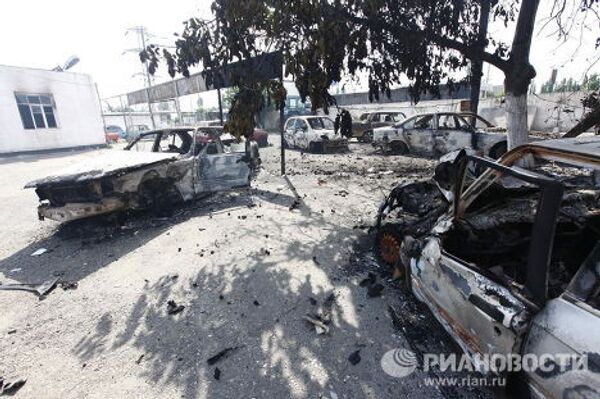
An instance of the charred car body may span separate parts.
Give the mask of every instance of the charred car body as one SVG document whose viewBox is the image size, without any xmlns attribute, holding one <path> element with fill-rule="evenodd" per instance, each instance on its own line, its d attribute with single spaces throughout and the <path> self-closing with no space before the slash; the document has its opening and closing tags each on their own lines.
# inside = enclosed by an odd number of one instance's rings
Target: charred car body
<svg viewBox="0 0 600 399">
<path fill-rule="evenodd" d="M 372 142 L 374 129 L 393 125 L 398 123 L 405 119 L 405 114 L 399 111 L 378 111 L 374 112 L 368 112 L 361 114 L 358 121 L 352 123 L 352 136 L 358 139 L 359 141 L 368 143 Z"/>
<path fill-rule="evenodd" d="M 299 116 L 295 117 L 290 117 L 286 122 L 284 128 L 284 137 L 282 145 L 287 148 L 295 148 L 315 153 L 344 152 L 348 151 L 348 144 L 347 140 L 335 132 L 334 125 L 334 121 L 328 117 L 322 116 Z"/>
<path fill-rule="evenodd" d="M 218 136 L 208 137 L 206 131 L 192 127 L 157 130 L 141 134 L 125 147 L 125 151 L 108 150 L 96 158 L 27 184 L 24 188 L 35 188 L 40 201 L 38 212 L 40 219 L 47 218 L 62 222 L 125 209 L 162 209 L 182 201 L 187 201 L 202 195 L 249 184 L 254 169 L 259 162 L 256 143 L 250 142 L 234 150 L 223 145 Z"/>
<path fill-rule="evenodd" d="M 384 152 L 390 152 L 398 154 L 406 154 L 410 153 L 432 157 L 437 157 L 456 150 L 467 148 L 475 150 L 478 155 L 484 155 L 496 159 L 507 151 L 507 139 L 505 134 L 489 132 L 477 130 L 458 113 L 445 112 L 415 115 L 394 126 L 375 129 L 373 133 L 373 146 L 382 148 Z"/>
<path fill-rule="evenodd" d="M 474 156 L 462 156 L 454 163 L 447 162 L 439 165 L 433 180 L 396 187 L 381 206 L 377 223 L 376 250 L 381 259 L 406 277 L 407 286 L 419 300 L 426 304 L 440 323 L 474 361 L 486 355 L 507 354 L 533 355 L 540 359 L 550 355 L 554 359 L 567 355 L 572 359 L 586 357 L 586 368 L 562 367 L 555 363 L 540 364 L 536 369 L 510 375 L 533 396 L 558 398 L 571 397 L 597 397 L 600 393 L 600 218 L 600 138 L 541 141 L 520 147 L 506 154 L 497 162 Z M 534 167 L 526 170 L 516 165 L 533 162 Z"/>
</svg>

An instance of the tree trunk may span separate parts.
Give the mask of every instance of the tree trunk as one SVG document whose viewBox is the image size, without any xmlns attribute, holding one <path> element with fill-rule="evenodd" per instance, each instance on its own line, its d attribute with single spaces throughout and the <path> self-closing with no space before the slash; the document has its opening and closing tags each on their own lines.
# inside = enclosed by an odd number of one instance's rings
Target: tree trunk
<svg viewBox="0 0 600 399">
<path fill-rule="evenodd" d="M 528 122 L 527 99 L 527 92 L 518 94 L 511 92 L 506 92 L 506 105 L 508 141 L 508 149 L 511 149 L 517 146 L 525 144 L 528 142 Z"/>
<path fill-rule="evenodd" d="M 527 103 L 527 94 L 529 86 L 536 73 L 534 69 L 529 62 L 529 57 L 536 15 L 540 0 L 522 0 L 512 45 L 510 58 L 506 69 L 504 69 L 505 77 L 504 83 L 506 96 L 508 150 L 528 142 Z"/>
</svg>

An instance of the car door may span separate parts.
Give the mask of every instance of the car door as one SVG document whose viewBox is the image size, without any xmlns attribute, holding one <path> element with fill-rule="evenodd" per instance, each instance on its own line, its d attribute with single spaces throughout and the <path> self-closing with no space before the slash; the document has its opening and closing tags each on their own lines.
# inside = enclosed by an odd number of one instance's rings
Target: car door
<svg viewBox="0 0 600 399">
<path fill-rule="evenodd" d="M 434 151 L 435 155 L 440 156 L 453 151 L 465 148 L 472 148 L 473 138 L 473 131 L 469 124 L 460 116 L 452 113 L 443 113 L 438 115 L 437 122 L 437 126 L 433 133 Z"/>
<path fill-rule="evenodd" d="M 538 175 L 509 168 L 477 158 L 468 157 L 475 165 L 462 164 L 454 191 L 456 200 L 453 213 L 435 226 L 436 235 L 428 238 L 419 257 L 411 260 L 409 271 L 411 286 L 417 297 L 428 305 L 437 319 L 454 338 L 465 352 L 470 354 L 475 363 L 484 355 L 519 353 L 533 313 L 537 311 L 537 304 L 543 303 L 547 286 L 548 267 L 554 233 L 554 228 L 562 193 L 552 180 Z M 522 250 L 523 258 L 518 258 L 514 248 L 498 253 L 493 252 L 488 238 L 477 242 L 482 232 L 474 233 L 482 208 L 491 214 L 504 206 L 510 208 L 512 203 L 504 201 L 501 196 L 492 197 L 480 208 L 470 209 L 475 199 L 491 187 L 491 183 L 500 173 L 540 188 L 536 209 L 530 209 L 534 222 L 529 226 L 523 225 L 518 227 L 526 239 L 527 246 Z M 514 268 L 518 273 L 525 272 L 526 276 L 507 280 L 501 272 L 504 259 L 525 259 Z M 468 178 L 467 171 L 478 170 L 486 167 L 492 168 L 474 182 Z M 497 227 L 486 230 L 492 235 L 498 232 L 510 235 L 512 230 L 506 229 L 498 223 Z M 525 301 L 526 295 L 532 299 Z M 484 252 L 492 253 L 486 257 Z"/>
<path fill-rule="evenodd" d="M 418 117 L 413 120 L 409 121 L 403 125 L 403 133 L 405 140 L 409 145 L 412 152 L 428 155 L 431 155 L 433 151 L 433 132 L 435 128 L 435 114 L 429 114 Z"/>
<path fill-rule="evenodd" d="M 294 136 L 295 142 L 295 147 L 303 149 L 308 149 L 309 147 L 310 137 L 309 137 L 311 133 L 309 125 L 304 119 L 298 119 L 295 128 L 295 132 Z"/>
<path fill-rule="evenodd" d="M 297 118 L 290 118 L 286 123 L 286 125 L 284 131 L 284 138 L 286 142 L 289 147 L 293 147 L 294 146 L 294 142 L 295 126 L 298 120 Z"/>
<path fill-rule="evenodd" d="M 231 188 L 245 186 L 249 184 L 250 170 L 243 158 L 245 153 L 225 153 L 222 145 L 218 137 L 204 146 L 196 157 L 196 180 L 194 186 L 195 194 L 214 192 L 231 189 Z"/>
<path fill-rule="evenodd" d="M 524 356 L 533 355 L 537 357 L 570 355 L 575 359 L 583 359 L 587 356 L 587 367 L 578 367 L 576 362 L 562 370 L 551 369 L 543 369 L 526 370 L 531 384 L 548 397 L 557 397 L 598 398 L 598 387 L 600 387 L 600 373 L 594 371 L 600 369 L 600 358 L 598 351 L 600 343 L 600 306 L 600 242 L 597 242 L 563 293 L 559 297 L 549 301 L 533 319 L 523 351 Z M 547 367 L 557 367 L 549 363 Z"/>
</svg>

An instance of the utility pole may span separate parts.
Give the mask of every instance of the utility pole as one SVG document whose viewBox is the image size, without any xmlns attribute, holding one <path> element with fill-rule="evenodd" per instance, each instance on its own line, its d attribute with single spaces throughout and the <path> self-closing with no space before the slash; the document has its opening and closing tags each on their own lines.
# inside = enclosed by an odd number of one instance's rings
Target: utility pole
<svg viewBox="0 0 600 399">
<path fill-rule="evenodd" d="M 175 94 L 174 102 L 175 102 L 176 111 L 178 119 L 178 123 L 180 126 L 183 125 L 181 110 L 179 99 L 179 90 L 175 79 L 173 82 Z"/>
<path fill-rule="evenodd" d="M 471 82 L 470 103 L 470 108 L 471 112 L 476 113 L 478 112 L 479 99 L 481 88 L 481 81 L 483 65 L 482 58 L 478 58 L 471 61 L 471 72 L 472 78 Z M 485 49 L 485 43 L 487 35 L 490 10 L 490 0 L 481 0 L 481 5 L 478 38 L 478 50 L 481 54 Z"/>
<path fill-rule="evenodd" d="M 147 62 L 142 64 L 142 72 L 145 79 L 145 89 L 147 100 L 148 109 L 151 119 L 153 129 L 156 129 L 156 125 L 154 115 L 152 108 L 152 102 L 150 89 L 152 86 L 152 79 L 147 66 Z M 146 28 L 143 26 L 135 26 L 126 30 L 136 32 L 137 36 L 138 44 L 138 48 L 134 49 L 126 50 L 129 51 L 134 51 L 138 53 L 142 51 L 146 48 Z"/>
<path fill-rule="evenodd" d="M 217 87 L 218 101 L 219 114 L 220 122 L 221 126 L 225 125 L 224 124 L 223 112 L 221 94 L 221 89 Z"/>
</svg>

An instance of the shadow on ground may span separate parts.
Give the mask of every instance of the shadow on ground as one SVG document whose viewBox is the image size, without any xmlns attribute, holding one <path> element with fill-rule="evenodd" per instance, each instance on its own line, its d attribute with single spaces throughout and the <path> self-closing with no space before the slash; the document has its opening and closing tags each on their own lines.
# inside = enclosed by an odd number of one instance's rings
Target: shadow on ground
<svg viewBox="0 0 600 399">
<path fill-rule="evenodd" d="M 38 284 L 56 277 L 61 281 L 78 281 L 93 273 L 143 245 L 172 227 L 189 219 L 249 205 L 253 201 L 246 193 L 246 189 L 191 202 L 175 209 L 170 217 L 158 217 L 146 212 L 135 212 L 90 218 L 59 225 L 53 234 L 48 237 L 34 242 L 10 256 L 0 261 L 0 272 L 19 283 Z M 279 194 L 264 192 L 259 195 L 273 202 L 291 203 L 294 198 Z M 48 251 L 40 256 L 31 256 L 35 251 L 42 248 Z"/>
<path fill-rule="evenodd" d="M 357 286 L 357 277 L 376 269 L 359 249 L 368 237 L 360 230 L 342 227 L 303 205 L 299 209 L 301 216 L 293 225 L 282 226 L 274 221 L 271 225 L 298 229 L 298 238 L 291 237 L 277 252 L 269 253 L 259 250 L 243 255 L 234 255 L 225 262 L 216 261 L 205 265 L 190 279 L 166 277 L 148 283 L 130 310 L 125 323 L 114 324 L 110 313 L 104 314 L 98 321 L 95 331 L 82 337 L 72 350 L 84 363 L 124 349 L 135 348 L 137 355 L 129 361 L 137 363 L 136 374 L 141 376 L 150 384 L 180 391 L 182 398 L 213 397 L 262 397 L 285 398 L 326 397 L 407 397 L 442 397 L 437 389 L 422 386 L 422 380 L 408 378 L 399 383 L 382 372 L 379 362 L 382 354 L 398 345 L 398 341 L 390 338 L 396 331 L 383 303 L 372 305 L 381 298 L 367 298 L 364 289 Z M 316 313 L 332 293 L 336 296 L 331 311 L 331 334 L 317 335 L 313 326 L 303 319 L 303 315 Z M 167 314 L 167 302 L 172 299 L 185 307 L 180 314 Z M 319 225 L 326 230 L 325 236 L 318 237 L 302 230 Z M 241 226 L 243 236 L 264 234 L 264 232 Z M 295 270 L 288 265 L 312 263 L 309 271 Z M 423 323 L 432 323 L 432 317 L 424 316 L 418 335 L 428 331 Z M 213 365 L 208 360 L 227 349 L 231 349 Z M 348 360 L 358 350 L 361 361 L 355 365 Z M 274 200 L 268 192 L 256 192 L 260 196 Z M 439 347 L 438 336 L 434 334 L 431 342 Z M 350 255 L 343 249 L 349 247 L 357 249 Z M 454 390 L 454 397 L 462 397 Z M 449 345 L 446 350 L 457 349 Z"/>
</svg>

